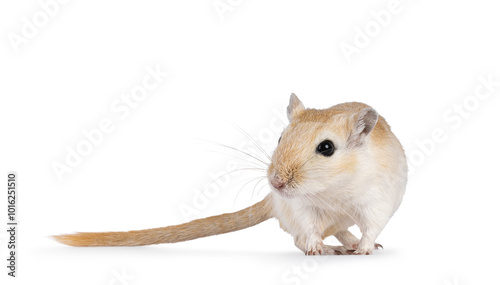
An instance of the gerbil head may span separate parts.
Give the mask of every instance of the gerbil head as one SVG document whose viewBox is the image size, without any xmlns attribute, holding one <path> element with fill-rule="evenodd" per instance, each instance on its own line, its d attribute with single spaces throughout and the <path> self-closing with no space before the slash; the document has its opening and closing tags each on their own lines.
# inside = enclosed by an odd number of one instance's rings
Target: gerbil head
<svg viewBox="0 0 500 285">
<path fill-rule="evenodd" d="M 267 173 L 272 189 L 281 195 L 290 198 L 310 195 L 326 191 L 337 191 L 346 187 L 340 187 L 356 178 L 363 155 L 367 154 L 368 137 L 378 121 L 378 114 L 373 108 L 361 103 L 346 103 L 334 106 L 328 109 L 319 110 L 315 109 L 305 109 L 303 103 L 292 93 L 287 111 L 290 123 L 283 132 L 271 160 Z"/>
</svg>

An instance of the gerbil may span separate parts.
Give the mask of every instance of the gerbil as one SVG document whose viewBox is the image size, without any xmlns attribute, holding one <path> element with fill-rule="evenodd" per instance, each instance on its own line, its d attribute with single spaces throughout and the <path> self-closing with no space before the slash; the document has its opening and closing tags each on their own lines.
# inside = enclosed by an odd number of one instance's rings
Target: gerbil
<svg viewBox="0 0 500 285">
<path fill-rule="evenodd" d="M 330 254 L 371 254 L 373 249 L 380 247 L 374 241 L 401 203 L 407 180 L 407 163 L 403 148 L 382 116 L 368 105 L 356 102 L 339 104 L 327 109 L 306 109 L 298 98 L 292 93 L 287 111 L 290 123 L 283 132 L 267 170 L 267 177 L 272 190 L 262 201 L 237 212 L 195 220 L 184 224 L 144 230 L 123 232 L 81 233 L 55 236 L 56 241 L 73 246 L 137 246 L 178 242 L 240 230 L 260 223 L 273 217 L 279 220 L 280 226 L 294 237 L 295 245 L 307 255 Z M 344 246 L 331 246 L 323 244 L 323 239 L 331 235 L 335 236 Z M 356 238 L 347 228 L 358 224 L 362 234 L 361 239 Z"/>
</svg>

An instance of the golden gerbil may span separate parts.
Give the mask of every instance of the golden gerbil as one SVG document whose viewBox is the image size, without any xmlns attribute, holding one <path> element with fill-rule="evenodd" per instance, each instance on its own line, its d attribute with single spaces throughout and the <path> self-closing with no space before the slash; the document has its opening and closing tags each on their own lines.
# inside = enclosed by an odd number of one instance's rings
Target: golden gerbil
<svg viewBox="0 0 500 285">
<path fill-rule="evenodd" d="M 271 218 L 278 219 L 281 227 L 294 237 L 295 245 L 307 255 L 328 254 L 371 254 L 372 250 L 379 247 L 374 241 L 402 202 L 407 180 L 407 163 L 403 148 L 383 117 L 368 105 L 356 102 L 339 104 L 327 109 L 306 109 L 298 98 L 292 93 L 287 111 L 290 123 L 285 129 L 273 154 L 267 172 L 267 177 L 272 190 L 262 201 L 237 212 L 195 220 L 184 224 L 144 230 L 121 232 L 82 233 L 54 236 L 57 241 L 72 246 L 136 246 L 178 242 L 240 230 L 260 223 Z M 331 235 L 335 236 L 344 246 L 331 246 L 323 244 L 323 239 Z M 363 235 L 360 240 L 347 230 L 353 225 L 358 225 Z"/>
</svg>

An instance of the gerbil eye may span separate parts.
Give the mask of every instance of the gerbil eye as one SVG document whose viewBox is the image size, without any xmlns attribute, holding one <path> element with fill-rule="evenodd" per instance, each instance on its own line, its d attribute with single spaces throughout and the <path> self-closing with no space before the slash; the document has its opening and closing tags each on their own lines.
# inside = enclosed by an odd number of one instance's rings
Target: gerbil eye
<svg viewBox="0 0 500 285">
<path fill-rule="evenodd" d="M 281 135 L 278 141 L 278 145 L 280 143 L 281 139 L 282 136 Z"/>
<path fill-rule="evenodd" d="M 333 155 L 334 151 L 334 146 L 333 142 L 329 140 L 326 140 L 322 142 L 317 146 L 316 152 L 324 156 L 329 156 Z"/>
</svg>

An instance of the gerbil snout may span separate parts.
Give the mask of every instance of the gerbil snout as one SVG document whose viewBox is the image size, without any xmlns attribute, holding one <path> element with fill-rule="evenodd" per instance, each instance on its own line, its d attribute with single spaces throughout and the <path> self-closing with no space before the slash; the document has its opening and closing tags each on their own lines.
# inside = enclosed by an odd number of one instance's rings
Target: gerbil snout
<svg viewBox="0 0 500 285">
<path fill-rule="evenodd" d="M 290 192 L 289 185 L 288 181 L 285 180 L 276 174 L 269 178 L 269 181 L 273 189 L 281 195 L 289 197 L 291 193 Z"/>
<path fill-rule="evenodd" d="M 281 195 L 285 196 L 286 197 L 292 197 L 293 191 L 292 187 L 293 181 L 293 174 L 291 173 L 281 173 L 279 172 L 271 166 L 269 170 L 268 171 L 268 178 L 269 182 L 273 189 Z"/>
<path fill-rule="evenodd" d="M 278 177 L 274 177 L 274 178 L 270 180 L 271 185 L 277 190 L 282 190 L 286 185 L 286 184 L 282 179 Z"/>
</svg>

